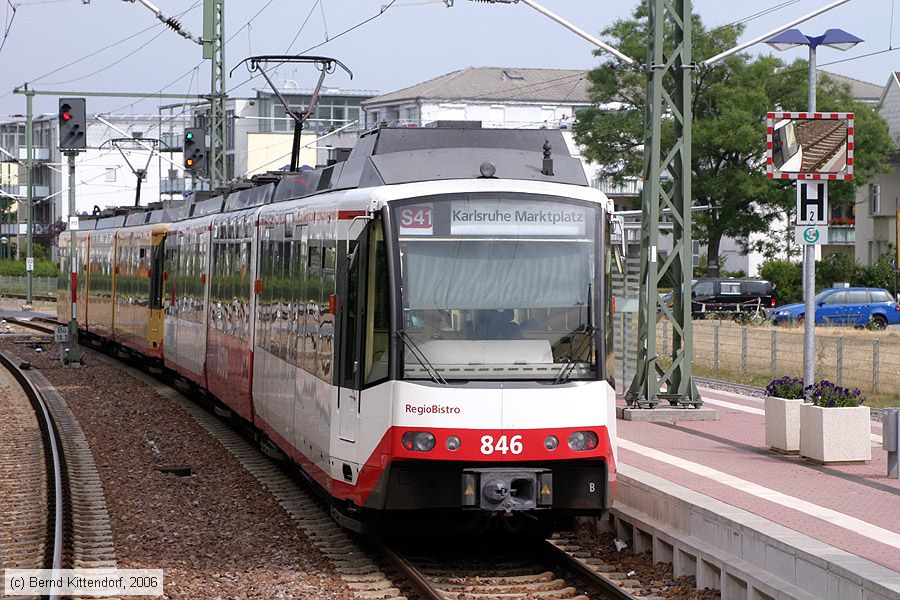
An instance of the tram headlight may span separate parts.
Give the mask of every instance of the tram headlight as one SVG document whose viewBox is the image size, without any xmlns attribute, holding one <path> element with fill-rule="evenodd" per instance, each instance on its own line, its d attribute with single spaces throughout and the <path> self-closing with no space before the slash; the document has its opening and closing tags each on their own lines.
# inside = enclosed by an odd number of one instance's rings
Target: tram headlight
<svg viewBox="0 0 900 600">
<path fill-rule="evenodd" d="M 584 451 L 596 449 L 599 440 L 597 434 L 592 431 L 575 431 L 569 436 L 568 445 L 571 450 L 576 451 Z"/>
<path fill-rule="evenodd" d="M 544 444 L 545 448 L 549 451 L 555 450 L 559 445 L 559 441 L 557 437 L 553 435 L 545 437 Z"/>
<path fill-rule="evenodd" d="M 447 437 L 446 444 L 447 449 L 451 451 L 455 451 L 459 449 L 461 445 L 461 441 L 459 437 L 454 435 Z"/>
<path fill-rule="evenodd" d="M 434 448 L 436 440 L 433 434 L 429 432 L 413 431 L 408 431 L 403 434 L 401 442 L 404 448 L 409 451 L 420 452 L 429 452 Z"/>
</svg>

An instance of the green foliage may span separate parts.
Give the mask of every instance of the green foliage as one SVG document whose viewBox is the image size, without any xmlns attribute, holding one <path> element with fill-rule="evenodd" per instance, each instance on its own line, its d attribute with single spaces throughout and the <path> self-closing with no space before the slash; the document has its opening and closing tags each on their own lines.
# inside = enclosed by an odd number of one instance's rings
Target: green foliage
<svg viewBox="0 0 900 600">
<path fill-rule="evenodd" d="M 760 269 L 760 277 L 775 284 L 780 304 L 788 304 L 802 301 L 802 265 L 784 260 L 774 260 L 763 263 Z"/>
<path fill-rule="evenodd" d="M 0 261 L 0 276 L 23 277 L 27 276 L 26 265 L 26 261 L 23 259 L 18 261 L 12 260 L 4 261 Z M 35 264 L 34 277 L 58 277 L 58 265 L 49 261 L 36 259 Z"/>
<path fill-rule="evenodd" d="M 859 388 L 850 389 L 839 386 L 828 380 L 823 380 L 810 386 L 806 390 L 809 400 L 813 405 L 821 407 L 857 407 L 864 404 L 866 399 Z"/>
<path fill-rule="evenodd" d="M 719 255 L 718 260 L 718 264 L 720 265 L 719 272 L 717 276 L 724 277 L 745 278 L 747 276 L 744 270 L 729 271 L 724 269 L 727 262 L 727 255 Z M 712 277 L 717 275 L 709 273 L 708 256 L 699 256 L 698 266 L 694 268 L 693 273 L 694 278 Z"/>
<path fill-rule="evenodd" d="M 890 290 L 894 290 L 895 276 L 892 261 L 893 254 L 883 254 L 873 265 L 866 267 L 861 267 L 860 277 L 858 279 L 858 285 L 883 288 Z"/>
<path fill-rule="evenodd" d="M 848 254 L 839 253 L 835 253 L 816 263 L 816 278 L 817 288 L 822 289 L 832 287 L 834 283 L 839 282 L 855 283 L 861 281 L 861 276 L 864 268 L 858 263 L 854 257 Z"/>
<path fill-rule="evenodd" d="M 772 380 L 766 387 L 765 392 L 766 396 L 788 399 L 803 399 L 804 386 L 802 380 L 798 378 L 786 375 L 780 378 Z"/>
<path fill-rule="evenodd" d="M 695 215 L 695 238 L 706 242 L 710 257 L 717 257 L 722 236 L 730 236 L 746 243 L 753 232 L 766 231 L 773 219 L 789 217 L 795 203 L 794 186 L 789 182 L 768 180 L 765 175 L 765 116 L 769 110 L 807 110 L 807 61 L 796 61 L 790 65 L 775 57 L 737 54 L 710 69 L 697 72 L 693 79 L 692 190 L 694 206 L 708 205 L 713 209 Z M 589 74 L 593 107 L 580 112 L 574 128 L 575 140 L 585 148 L 584 156 L 599 166 L 600 175 L 616 182 L 643 174 L 644 110 L 646 99 L 646 75 L 640 71 L 617 68 L 611 59 L 597 51 L 604 63 Z M 828 191 L 833 203 L 852 202 L 856 187 L 865 184 L 873 174 L 886 171 L 888 158 L 893 150 L 884 120 L 870 107 L 854 100 L 850 88 L 822 75 L 817 86 L 818 110 L 856 112 L 856 148 L 855 179 L 850 182 L 834 182 Z M 648 50 L 647 5 L 641 2 L 628 20 L 618 20 L 601 33 L 629 56 L 646 56 Z M 738 25 L 707 30 L 695 14 L 693 30 L 693 59 L 698 62 L 734 46 L 744 27 Z M 661 124 L 664 143 L 675 135 L 673 120 L 667 119 Z"/>
<path fill-rule="evenodd" d="M 894 289 L 895 274 L 892 261 L 893 254 L 882 255 L 872 266 L 863 266 L 850 255 L 836 253 L 816 263 L 816 291 L 832 287 L 837 282 L 846 282 L 853 286 L 883 288 L 890 291 Z M 775 283 L 781 305 L 802 301 L 802 264 L 778 260 L 764 262 L 760 269 L 760 277 Z"/>
</svg>

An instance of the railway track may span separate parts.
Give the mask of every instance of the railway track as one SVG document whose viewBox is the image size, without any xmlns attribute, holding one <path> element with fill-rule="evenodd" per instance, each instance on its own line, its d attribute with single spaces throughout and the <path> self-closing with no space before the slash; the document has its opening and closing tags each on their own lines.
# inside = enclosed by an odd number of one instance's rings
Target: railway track
<svg viewBox="0 0 900 600">
<path fill-rule="evenodd" d="M 32 294 L 32 300 L 37 301 L 56 302 L 57 300 L 56 295 L 42 294 Z M 11 293 L 1 293 L 0 297 L 5 298 L 19 299 L 23 300 L 27 299 L 27 294 Z"/>
<path fill-rule="evenodd" d="M 434 548 L 435 543 L 422 544 L 422 540 L 375 541 L 378 552 L 389 559 L 394 567 L 412 586 L 419 597 L 434 600 L 501 598 L 580 600 L 596 599 L 611 600 L 633 600 L 638 597 L 631 592 L 640 588 L 640 582 L 615 571 L 613 567 L 591 558 L 571 538 L 555 536 L 550 540 L 492 537 L 453 541 L 441 540 L 440 548 Z M 654 596 L 640 596 L 646 599 Z"/>
<path fill-rule="evenodd" d="M 765 389 L 761 387 L 746 385 L 717 379 L 697 377 L 693 377 L 695 384 L 699 386 L 714 388 L 725 388 L 748 394 L 755 397 L 765 395 Z"/>
<path fill-rule="evenodd" d="M 0 364 L 27 396 L 40 425 L 41 435 L 40 446 L 46 448 L 44 486 L 22 471 L 22 467 L 28 463 L 27 458 L 20 456 L 12 460 L 3 451 L 14 437 L 3 432 L 3 426 L 16 423 L 9 419 L 0 420 L 0 474 L 0 484 L 47 491 L 46 500 L 34 501 L 33 493 L 29 501 L 47 515 L 47 527 L 42 541 L 35 540 L 34 519 L 24 514 L 7 515 L 0 509 L 4 525 L 0 530 L 0 547 L 6 546 L 2 537 L 6 532 L 33 534 L 21 536 L 21 542 L 8 547 L 24 550 L 30 544 L 39 544 L 47 558 L 40 564 L 29 564 L 28 568 L 87 568 L 116 566 L 115 551 L 103 489 L 90 447 L 80 426 L 63 399 L 41 373 L 30 370 L 30 365 L 0 352 Z M 27 321 L 11 320 L 12 324 L 47 334 L 53 334 L 52 319 L 35 318 Z M 52 344 L 52 337 L 42 336 L 46 344 Z M 0 497 L 6 498 L 5 489 L 0 486 Z M 2 472 L 8 466 L 14 468 L 15 472 Z M 33 338 L 28 343 L 39 343 L 39 338 Z M 3 502 L 3 507 L 17 504 Z M 9 560 L 6 565 L 17 564 Z"/>
<path fill-rule="evenodd" d="M 9 568 L 54 569 L 63 568 L 64 517 L 68 491 L 65 486 L 63 457 L 56 427 L 44 398 L 22 371 L 26 364 L 19 364 L 7 355 L 0 353 L 0 364 L 4 370 L 0 374 L 0 406 L 4 415 L 0 422 L 0 496 L 4 500 L 0 509 L 0 547 L 5 548 L 4 565 Z"/>
<path fill-rule="evenodd" d="M 224 447 L 269 491 L 320 551 L 331 560 L 338 575 L 360 600 L 385 599 L 403 600 L 407 594 L 418 598 L 453 599 L 505 598 L 579 600 L 635 600 L 640 583 L 583 551 L 571 537 L 555 535 L 551 540 L 512 537 L 473 545 L 471 539 L 455 542 L 447 541 L 440 552 L 421 553 L 409 539 L 389 540 L 354 535 L 339 527 L 317 496 L 297 481 L 297 473 L 274 462 L 237 432 L 229 423 L 197 402 L 187 398 L 177 389 L 144 372 L 111 357 L 100 357 L 126 369 L 185 410 Z M 45 334 L 52 333 L 55 321 L 37 317 L 27 321 L 13 321 L 13 323 Z M 655 596 L 641 595 L 642 600 L 652 600 Z"/>
<path fill-rule="evenodd" d="M 802 133 L 798 131 L 798 139 L 804 147 L 802 172 L 813 172 L 818 170 L 832 158 L 846 141 L 846 130 L 842 121 L 825 121 L 812 121 L 806 124 Z"/>
<path fill-rule="evenodd" d="M 569 538 L 560 537 L 547 541 L 536 540 L 524 547 L 520 538 L 505 549 L 506 562 L 502 571 L 498 569 L 496 557 L 479 561 L 461 557 L 471 553 L 471 548 L 463 549 L 456 555 L 409 557 L 407 542 L 356 535 L 341 528 L 332 518 L 328 509 L 311 489 L 299 482 L 296 470 L 277 463 L 239 433 L 228 421 L 215 414 L 204 402 L 187 398 L 181 391 L 134 367 L 124 366 L 126 370 L 180 407 L 239 461 L 243 467 L 267 489 L 318 549 L 331 561 L 338 575 L 359 600 L 388 599 L 401 600 L 409 595 L 420 598 L 515 598 L 633 600 L 638 597 L 628 592 L 628 587 L 641 585 L 584 552 Z M 106 361 L 121 363 L 112 357 L 100 357 Z M 644 595 L 642 600 L 652 600 L 653 596 Z M 443 538 L 428 536 L 432 542 Z"/>
</svg>

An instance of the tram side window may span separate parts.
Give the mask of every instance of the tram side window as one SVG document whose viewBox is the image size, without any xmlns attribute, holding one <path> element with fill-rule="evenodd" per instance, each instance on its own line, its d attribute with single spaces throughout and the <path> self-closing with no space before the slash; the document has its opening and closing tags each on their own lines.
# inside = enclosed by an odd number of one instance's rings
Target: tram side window
<svg viewBox="0 0 900 600">
<path fill-rule="evenodd" d="M 349 272 L 342 266 L 341 273 L 347 273 L 341 276 L 341 284 L 339 288 L 340 307 L 336 310 L 340 315 L 340 348 L 338 353 L 341 363 L 338 375 L 338 384 L 346 388 L 359 389 L 361 381 L 360 373 L 361 341 L 361 319 L 367 311 L 360 301 L 361 289 L 365 284 L 365 258 L 368 245 L 368 232 L 364 232 L 357 241 L 350 241 L 347 247 L 350 252 L 345 255 L 342 248 L 340 260 L 342 264 L 351 264 Z"/>
<path fill-rule="evenodd" d="M 138 249 L 137 276 L 139 291 L 140 305 L 149 307 L 151 302 L 151 266 L 152 246 L 151 237 L 148 232 L 140 241 L 141 244 Z"/>
<path fill-rule="evenodd" d="M 293 273 L 291 282 L 292 286 L 292 298 L 295 323 L 291 343 L 293 347 L 293 357 L 292 364 L 296 366 L 302 366 L 303 357 L 305 350 L 306 306 L 305 300 L 306 296 L 306 278 L 307 274 L 304 237 L 305 233 L 304 226 L 296 226 L 291 244 L 292 248 L 291 252 Z"/>
<path fill-rule="evenodd" d="M 331 309 L 331 299 L 336 291 L 335 268 L 336 264 L 336 247 L 334 241 L 327 241 L 323 249 L 323 266 L 321 284 L 320 314 L 321 318 L 319 330 L 319 358 L 317 368 L 318 375 L 321 379 L 328 380 L 332 379 L 332 365 L 334 358 L 334 345 L 335 317 Z"/>
<path fill-rule="evenodd" d="M 176 315 L 175 308 L 172 303 L 174 294 L 170 293 L 177 280 L 178 273 L 177 270 L 177 248 L 174 236 L 168 243 L 165 252 L 165 267 L 168 273 L 167 277 L 163 282 L 163 303 L 167 315 Z"/>
<path fill-rule="evenodd" d="M 241 336 L 243 340 L 249 334 L 250 312 L 250 300 L 252 284 L 249 259 L 250 253 L 250 242 L 244 241 L 239 244 L 240 275 L 239 286 L 239 295 L 241 306 Z"/>
<path fill-rule="evenodd" d="M 130 248 L 127 244 L 127 240 L 124 236 L 119 241 L 119 247 L 116 265 L 118 273 L 116 279 L 116 300 L 118 304 L 126 301 L 130 293 L 129 272 L 128 262 L 129 260 Z"/>
<path fill-rule="evenodd" d="M 214 309 L 214 315 L 210 320 L 214 329 L 221 330 L 222 326 L 220 313 L 220 309 L 224 296 L 223 270 L 224 258 L 224 244 L 222 240 L 218 238 L 213 242 L 211 271 L 210 276 L 210 301 Z"/>
<path fill-rule="evenodd" d="M 271 315 L 270 322 L 271 322 L 272 334 L 270 340 L 270 352 L 276 356 L 280 356 L 280 351 L 283 335 L 281 321 L 281 288 L 283 284 L 282 243 L 279 239 L 271 242 L 272 260 L 271 284 L 268 296 L 269 300 Z"/>
<path fill-rule="evenodd" d="M 303 369 L 312 374 L 317 374 L 318 351 L 319 347 L 320 309 L 319 303 L 322 286 L 322 250 L 321 243 L 311 239 L 308 250 L 307 272 L 308 272 L 305 310 L 306 314 L 306 333 L 305 352 L 303 360 Z"/>
<path fill-rule="evenodd" d="M 288 347 L 290 336 L 291 272 L 290 243 L 282 240 L 279 244 L 279 270 L 280 276 L 278 290 L 278 322 L 279 326 L 278 355 L 283 360 L 288 360 Z"/>
<path fill-rule="evenodd" d="M 162 291 L 163 281 L 162 279 L 164 266 L 165 238 L 162 238 L 156 246 L 152 246 L 152 260 L 150 270 L 151 275 L 150 286 L 150 309 L 159 309 L 163 308 L 163 289 Z"/>
<path fill-rule="evenodd" d="M 370 384 L 386 379 L 389 375 L 388 364 L 390 333 L 390 325 L 389 288 L 386 249 L 381 224 L 376 221 L 373 226 L 377 241 L 371 246 L 368 268 L 368 280 L 366 305 L 370 307 L 366 316 L 366 342 L 365 383 Z"/>
<path fill-rule="evenodd" d="M 265 349 L 268 345 L 268 337 L 269 333 L 268 324 L 268 309 L 265 298 L 267 282 L 267 263 L 269 242 L 266 236 L 267 230 L 262 232 L 259 244 L 259 251 L 257 269 L 257 277 L 261 283 L 262 287 L 258 288 L 257 303 L 257 336 L 256 343 L 257 347 Z"/>
<path fill-rule="evenodd" d="M 201 284 L 202 266 L 200 251 L 201 244 L 195 242 L 189 245 L 190 265 L 190 273 L 189 284 L 191 304 L 190 320 L 194 322 L 199 322 L 199 312 L 203 299 L 203 285 Z"/>
<path fill-rule="evenodd" d="M 237 246 L 233 240 L 229 239 L 226 246 L 226 268 L 224 280 L 225 284 L 225 299 L 226 317 L 225 332 L 233 336 L 238 335 L 237 326 L 237 288 L 236 284 L 237 274 L 236 254 Z M 233 231 L 232 227 L 229 231 Z"/>
</svg>

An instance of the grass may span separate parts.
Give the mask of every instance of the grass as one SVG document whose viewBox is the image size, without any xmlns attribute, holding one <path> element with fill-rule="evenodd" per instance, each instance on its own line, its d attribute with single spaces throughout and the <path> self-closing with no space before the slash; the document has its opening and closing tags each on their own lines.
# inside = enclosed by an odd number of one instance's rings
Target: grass
<svg viewBox="0 0 900 600">
<path fill-rule="evenodd" d="M 734 383 L 764 388 L 773 379 L 769 376 L 750 373 L 746 374 L 724 369 L 716 370 L 695 364 L 693 368 L 694 376 L 713 379 L 717 379 Z M 871 393 L 864 390 L 866 397 L 866 405 L 875 408 L 895 407 L 900 406 L 900 391 Z M 802 373 L 781 373 L 794 376 L 802 377 Z"/>
</svg>

